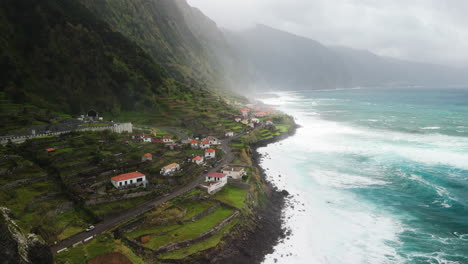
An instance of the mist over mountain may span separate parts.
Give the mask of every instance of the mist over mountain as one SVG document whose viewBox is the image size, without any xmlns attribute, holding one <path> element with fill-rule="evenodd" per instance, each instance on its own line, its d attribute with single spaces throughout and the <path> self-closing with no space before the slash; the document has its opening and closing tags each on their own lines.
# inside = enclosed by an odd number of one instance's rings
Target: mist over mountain
<svg viewBox="0 0 468 264">
<path fill-rule="evenodd" d="M 341 47 L 325 46 L 316 41 L 262 25 L 257 25 L 256 27 L 240 32 L 226 32 L 227 38 L 232 47 L 236 48 L 238 53 L 245 57 L 253 66 L 257 86 L 261 89 L 315 89 L 366 86 L 389 86 L 393 85 L 406 86 L 428 86 L 447 85 L 454 86 L 468 84 L 468 79 L 464 70 L 451 67 L 412 62 L 379 56 L 367 51 Z"/>
</svg>

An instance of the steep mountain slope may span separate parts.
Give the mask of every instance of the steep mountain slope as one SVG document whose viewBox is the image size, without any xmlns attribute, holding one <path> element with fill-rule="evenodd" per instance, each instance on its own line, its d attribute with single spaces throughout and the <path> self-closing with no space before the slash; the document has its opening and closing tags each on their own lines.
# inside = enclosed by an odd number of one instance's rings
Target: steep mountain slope
<svg viewBox="0 0 468 264">
<path fill-rule="evenodd" d="M 100 1 L 90 0 L 79 0 L 92 12 L 108 23 L 113 30 L 119 32 L 136 43 L 142 48 L 176 80 L 195 86 L 202 84 L 213 89 L 220 89 L 223 83 L 216 56 L 211 54 L 200 35 L 195 36 L 194 31 L 200 32 L 196 26 L 190 26 L 194 21 L 186 21 L 184 14 L 191 11 L 191 7 L 186 4 L 185 0 L 180 1 L 166 0 L 104 0 Z"/>
<path fill-rule="evenodd" d="M 255 72 L 257 80 L 260 84 L 270 89 L 278 88 L 285 89 L 316 89 L 361 86 L 406 85 L 459 85 L 468 83 L 468 78 L 462 70 L 453 68 L 428 64 L 411 62 L 378 56 L 370 52 L 342 47 L 327 47 L 313 40 L 309 39 L 261 25 L 242 32 L 226 32 L 229 41 L 244 57 L 249 59 L 255 67 Z"/>
</svg>

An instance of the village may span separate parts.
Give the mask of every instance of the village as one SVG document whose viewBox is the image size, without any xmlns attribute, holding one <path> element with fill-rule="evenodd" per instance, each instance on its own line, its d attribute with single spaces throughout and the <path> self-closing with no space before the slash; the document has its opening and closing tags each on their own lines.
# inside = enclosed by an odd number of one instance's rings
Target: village
<svg viewBox="0 0 468 264">
<path fill-rule="evenodd" d="M 102 240 L 109 236 L 108 230 L 117 231 L 126 245 L 162 259 L 181 259 L 194 253 L 201 247 L 212 248 L 238 223 L 239 215 L 246 214 L 256 199 L 252 199 L 252 191 L 257 189 L 260 181 L 258 169 L 252 166 L 249 144 L 272 138 L 288 131 L 290 124 L 282 122 L 285 115 L 263 105 L 245 104 L 229 102 L 237 110 L 214 123 L 212 135 L 207 131 L 193 135 L 189 130 L 164 126 L 132 125 L 126 122 L 123 130 L 102 129 L 103 118 L 92 110 L 76 119 L 93 130 L 78 130 L 56 135 L 49 135 L 27 140 L 24 151 L 30 155 L 34 155 L 38 161 L 48 165 L 57 175 L 72 201 L 64 197 L 57 203 L 57 195 L 49 191 L 54 184 L 46 180 L 49 172 L 33 166 L 27 171 L 35 171 L 39 178 L 33 179 L 27 177 L 5 185 L 18 190 L 11 194 L 12 207 L 26 208 L 38 198 L 18 200 L 19 190 L 36 193 L 36 197 L 44 197 L 34 207 L 52 209 L 55 213 L 43 220 L 40 225 L 49 225 L 50 229 L 40 230 L 42 236 L 47 238 L 57 259 L 70 259 L 70 255 L 103 244 Z M 35 211 L 24 215 L 29 219 L 37 217 Z M 40 223 L 31 223 L 25 218 L 24 225 L 34 225 Z M 48 193 L 40 194 L 44 188 L 48 189 Z M 80 261 L 89 258 L 85 253 Z M 9 143 L 5 147 L 12 148 L 14 144 Z M 80 204 L 78 208 L 71 204 Z"/>
</svg>

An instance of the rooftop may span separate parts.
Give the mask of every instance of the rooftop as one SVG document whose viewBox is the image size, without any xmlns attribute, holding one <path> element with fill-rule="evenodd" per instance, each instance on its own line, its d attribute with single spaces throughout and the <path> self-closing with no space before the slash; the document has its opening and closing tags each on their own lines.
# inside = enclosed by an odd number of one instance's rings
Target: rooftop
<svg viewBox="0 0 468 264">
<path fill-rule="evenodd" d="M 145 176 L 145 175 L 139 172 L 130 172 L 132 173 L 127 173 L 118 175 L 111 178 L 112 180 L 117 181 L 121 181 L 125 180 L 132 179 L 140 177 Z"/>
<path fill-rule="evenodd" d="M 221 178 L 226 177 L 226 175 L 222 173 L 213 172 L 211 173 L 206 174 L 207 177 Z"/>
</svg>

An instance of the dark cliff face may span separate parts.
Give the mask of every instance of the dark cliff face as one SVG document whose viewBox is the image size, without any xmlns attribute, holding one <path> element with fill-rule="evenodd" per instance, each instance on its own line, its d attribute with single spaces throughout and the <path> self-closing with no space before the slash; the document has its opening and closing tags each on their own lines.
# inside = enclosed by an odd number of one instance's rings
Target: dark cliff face
<svg viewBox="0 0 468 264">
<path fill-rule="evenodd" d="M 0 264 L 49 264 L 53 263 L 53 257 L 51 252 L 47 245 L 44 244 L 36 235 L 30 234 L 24 234 L 16 224 L 12 218 L 10 212 L 7 208 L 0 208 Z"/>
</svg>

